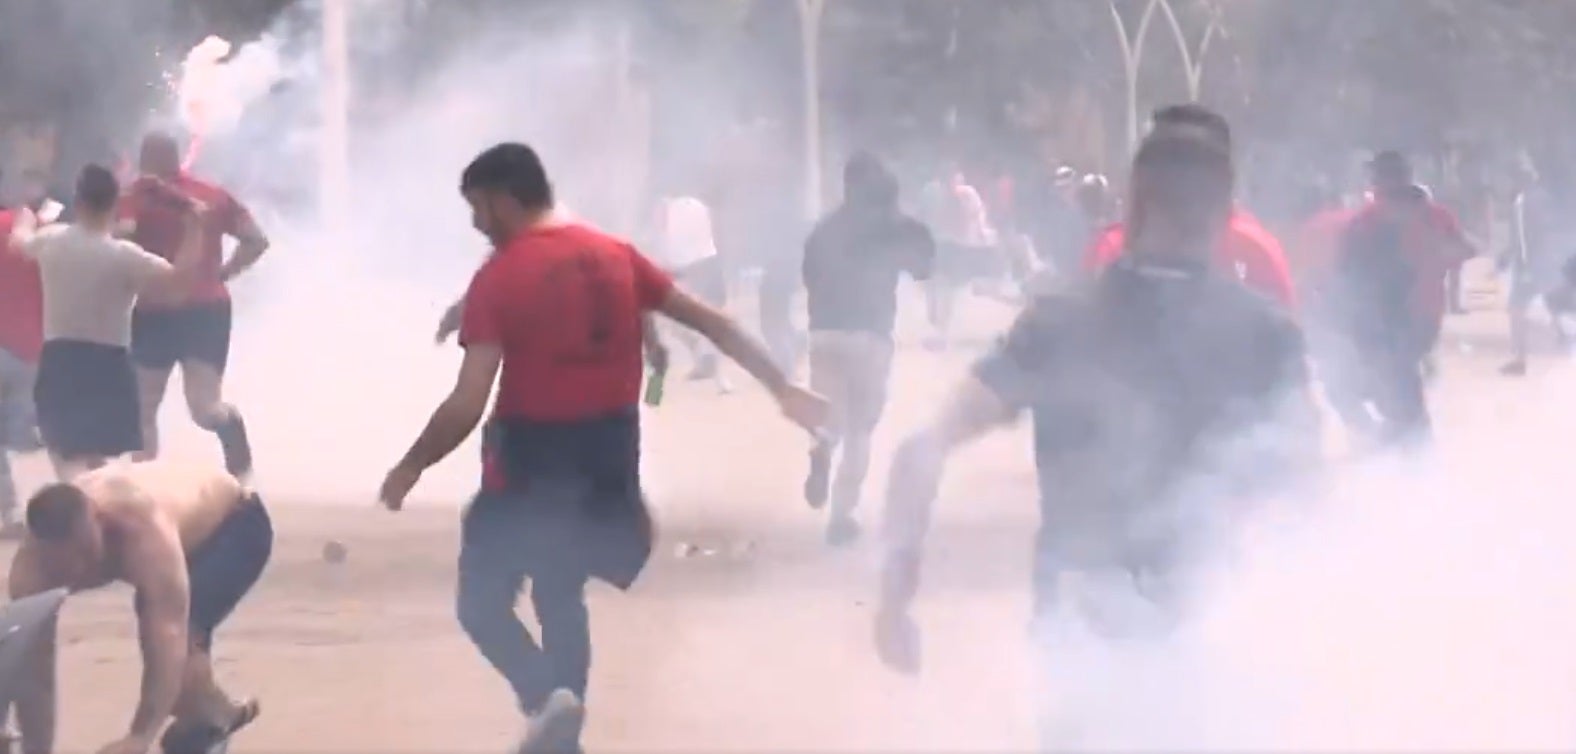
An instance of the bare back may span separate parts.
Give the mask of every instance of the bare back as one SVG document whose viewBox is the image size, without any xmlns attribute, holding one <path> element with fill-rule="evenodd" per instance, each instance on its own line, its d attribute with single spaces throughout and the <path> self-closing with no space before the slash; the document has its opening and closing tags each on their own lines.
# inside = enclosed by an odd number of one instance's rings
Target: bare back
<svg viewBox="0 0 1576 754">
<path fill-rule="evenodd" d="M 176 528 L 183 551 L 188 555 L 202 545 L 228 516 L 237 509 L 243 498 L 242 486 L 234 477 L 223 470 L 205 465 L 160 460 L 115 463 L 84 473 L 74 482 L 90 497 L 112 527 L 137 528 L 151 518 L 166 520 Z"/>
</svg>

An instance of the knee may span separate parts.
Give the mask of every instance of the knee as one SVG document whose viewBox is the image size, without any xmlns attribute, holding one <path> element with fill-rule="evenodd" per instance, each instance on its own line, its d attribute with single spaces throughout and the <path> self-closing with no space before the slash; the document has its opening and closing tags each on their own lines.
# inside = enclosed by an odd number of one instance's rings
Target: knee
<svg viewBox="0 0 1576 754">
<path fill-rule="evenodd" d="M 583 587 L 577 584 L 569 585 L 536 584 L 532 590 L 532 602 L 538 619 L 546 629 L 558 626 L 569 627 L 586 624 L 588 612 L 585 602 Z"/>
<path fill-rule="evenodd" d="M 456 616 L 462 629 L 476 641 L 481 642 L 488 636 L 497 632 L 500 623 L 506 625 L 514 607 L 512 598 L 501 598 L 491 590 L 470 586 L 462 580 L 456 599 Z"/>
<path fill-rule="evenodd" d="M 224 424 L 232 419 L 234 412 L 232 408 L 226 404 L 216 400 L 211 402 L 201 403 L 194 401 L 188 401 L 188 408 L 193 422 L 199 427 L 207 431 L 213 432 L 219 430 Z"/>
</svg>

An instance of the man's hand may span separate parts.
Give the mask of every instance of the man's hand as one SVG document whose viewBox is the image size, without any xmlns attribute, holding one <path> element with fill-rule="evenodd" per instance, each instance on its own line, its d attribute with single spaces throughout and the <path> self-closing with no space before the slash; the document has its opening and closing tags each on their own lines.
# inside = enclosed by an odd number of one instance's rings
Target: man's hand
<svg viewBox="0 0 1576 754">
<path fill-rule="evenodd" d="M 402 510 L 406 498 L 411 490 L 420 479 L 422 471 L 408 468 L 402 466 L 397 466 L 388 473 L 382 485 L 379 496 L 379 500 L 388 510 L 396 512 Z"/>
<path fill-rule="evenodd" d="M 917 675 L 921 668 L 921 638 L 918 626 L 906 609 L 883 605 L 877 612 L 874 624 L 874 639 L 878 657 L 889 669 L 908 675 Z"/>
<path fill-rule="evenodd" d="M 646 363 L 652 371 L 658 373 L 665 373 L 669 366 L 669 352 L 666 346 L 659 340 L 648 340 L 644 346 Z"/>
<path fill-rule="evenodd" d="M 153 740 L 138 736 L 128 736 L 106 745 L 98 750 L 98 754 L 146 754 L 152 748 Z"/>
<path fill-rule="evenodd" d="M 812 434 L 817 433 L 826 426 L 830 409 L 827 399 L 799 385 L 789 384 L 779 390 L 774 396 L 783 415 Z"/>
<path fill-rule="evenodd" d="M 440 318 L 435 337 L 435 343 L 440 345 L 444 343 L 459 330 L 463 315 L 463 300 L 448 307 Z"/>
</svg>

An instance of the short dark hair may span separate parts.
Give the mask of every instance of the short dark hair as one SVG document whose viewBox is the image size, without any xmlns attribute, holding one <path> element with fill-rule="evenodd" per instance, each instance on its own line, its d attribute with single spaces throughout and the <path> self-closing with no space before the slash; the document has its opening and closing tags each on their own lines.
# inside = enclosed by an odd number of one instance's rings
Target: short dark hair
<svg viewBox="0 0 1576 754">
<path fill-rule="evenodd" d="M 163 131 L 149 131 L 143 138 L 139 152 L 139 167 L 144 171 L 162 174 L 180 169 L 181 158 L 179 142 L 173 134 Z"/>
<path fill-rule="evenodd" d="M 113 172 L 101 165 L 91 164 L 84 167 L 79 175 L 76 187 L 76 201 L 89 210 L 96 212 L 108 212 L 114 209 L 120 194 L 120 184 Z"/>
<path fill-rule="evenodd" d="M 525 144 L 511 142 L 499 144 L 482 152 L 461 172 L 461 192 L 480 191 L 493 191 L 505 193 L 529 210 L 548 209 L 554 205 L 553 189 L 541 160 L 536 152 Z"/>
<path fill-rule="evenodd" d="M 27 527 L 32 536 L 40 540 L 58 542 L 68 539 L 88 512 L 89 502 L 87 496 L 81 489 L 70 483 L 54 483 L 45 486 L 34 493 L 27 503 L 25 518 Z"/>
<path fill-rule="evenodd" d="M 1160 131 L 1145 137 L 1133 162 L 1132 186 L 1136 201 L 1141 193 L 1146 204 L 1165 206 L 1204 217 L 1206 213 L 1229 207 L 1234 190 L 1235 178 L 1233 164 L 1229 153 L 1211 137 L 1189 133 Z"/>
<path fill-rule="evenodd" d="M 1185 103 L 1162 107 L 1154 111 L 1151 118 L 1153 126 L 1178 126 L 1198 128 L 1217 141 L 1222 148 L 1229 153 L 1232 149 L 1232 133 L 1228 120 L 1221 114 L 1198 103 Z"/>
</svg>

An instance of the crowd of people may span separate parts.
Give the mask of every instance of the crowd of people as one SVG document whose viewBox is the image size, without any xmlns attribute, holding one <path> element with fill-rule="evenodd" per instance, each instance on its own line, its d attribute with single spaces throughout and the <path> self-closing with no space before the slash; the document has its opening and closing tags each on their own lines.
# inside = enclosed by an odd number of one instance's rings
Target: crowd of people
<svg viewBox="0 0 1576 754">
<path fill-rule="evenodd" d="M 493 250 L 439 326 L 438 340 L 457 334 L 463 353 L 453 387 L 381 486 L 380 501 L 397 511 L 425 472 L 485 425 L 480 489 L 463 516 L 456 603 L 460 626 L 509 684 L 528 723 L 522 751 L 578 751 L 592 660 L 585 586 L 595 578 L 628 590 L 652 556 L 654 529 L 640 483 L 640 400 L 647 369 L 666 370 L 668 340 L 685 343 L 696 378 L 730 392 L 720 359 L 738 363 L 807 434 L 806 503 L 829 511 L 825 538 L 836 547 L 859 539 L 858 509 L 893 373 L 900 280 L 925 283 L 931 348 L 946 348 L 959 293 L 978 290 L 1020 308 L 1015 320 L 896 451 L 886 485 L 880 598 L 872 620 L 877 654 L 893 668 L 912 673 L 921 663 L 918 625 L 910 618 L 931 511 L 949 455 L 968 441 L 1029 415 L 1043 526 L 1033 544 L 1036 618 L 1049 649 L 1061 623 L 1084 620 L 1112 637 L 1163 629 L 1179 621 L 1191 574 L 1217 554 L 1211 531 L 1235 522 L 1221 498 L 1249 503 L 1297 488 L 1322 470 L 1321 402 L 1375 449 L 1419 450 L 1430 437 L 1424 373 L 1447 310 L 1451 275 L 1478 250 L 1395 151 L 1373 156 L 1370 195 L 1356 207 L 1320 207 L 1288 252 L 1237 200 L 1232 131 L 1223 116 L 1191 103 L 1158 110 L 1126 176 L 1126 201 L 1115 201 L 1107 178 L 1060 168 L 1047 188 L 1018 191 L 1004 222 L 994 223 L 984 194 L 951 169 L 905 203 L 900 179 L 877 153 L 859 152 L 846 161 L 841 202 L 812 225 L 794 271 L 767 270 L 761 339 L 727 312 L 730 287 L 707 202 L 681 188 L 661 192 L 645 249 L 566 216 L 537 152 L 518 142 L 490 147 L 461 171 L 458 189 Z M 267 509 L 249 481 L 253 455 L 240 412 L 222 399 L 232 311 L 225 283 L 257 263 L 270 244 L 241 201 L 183 170 L 174 137 L 148 134 L 133 176 L 89 165 L 64 213 L 36 192 L 0 216 L 0 428 L 10 452 L 47 451 L 58 476 L 21 504 L 8 472 L 0 478 L 0 512 L 23 536 L 9 575 L 12 597 L 125 581 L 135 588 L 144 665 L 142 693 L 127 736 L 102 752 L 201 752 L 252 721 L 260 707 L 222 692 L 212 675 L 213 632 L 265 571 L 274 538 Z M 1558 309 L 1576 298 L 1548 234 L 1548 195 L 1531 183 L 1515 202 L 1516 323 L 1537 297 Z M 158 460 L 156 413 L 174 366 L 181 366 L 192 421 L 218 438 L 225 469 Z M 24 752 L 45 754 L 54 748 L 53 633 L 31 657 L 16 708 Z M 1100 613 L 1078 592 L 1092 581 L 1129 590 L 1155 609 L 1142 621 Z M 777 299 L 801 284 L 806 291 L 808 388 L 795 382 L 799 348 Z M 514 612 L 525 582 L 541 627 L 539 643 Z M 1508 371 L 1525 370 L 1524 335 Z M 677 324 L 671 336 L 653 325 L 656 316 Z"/>
</svg>

